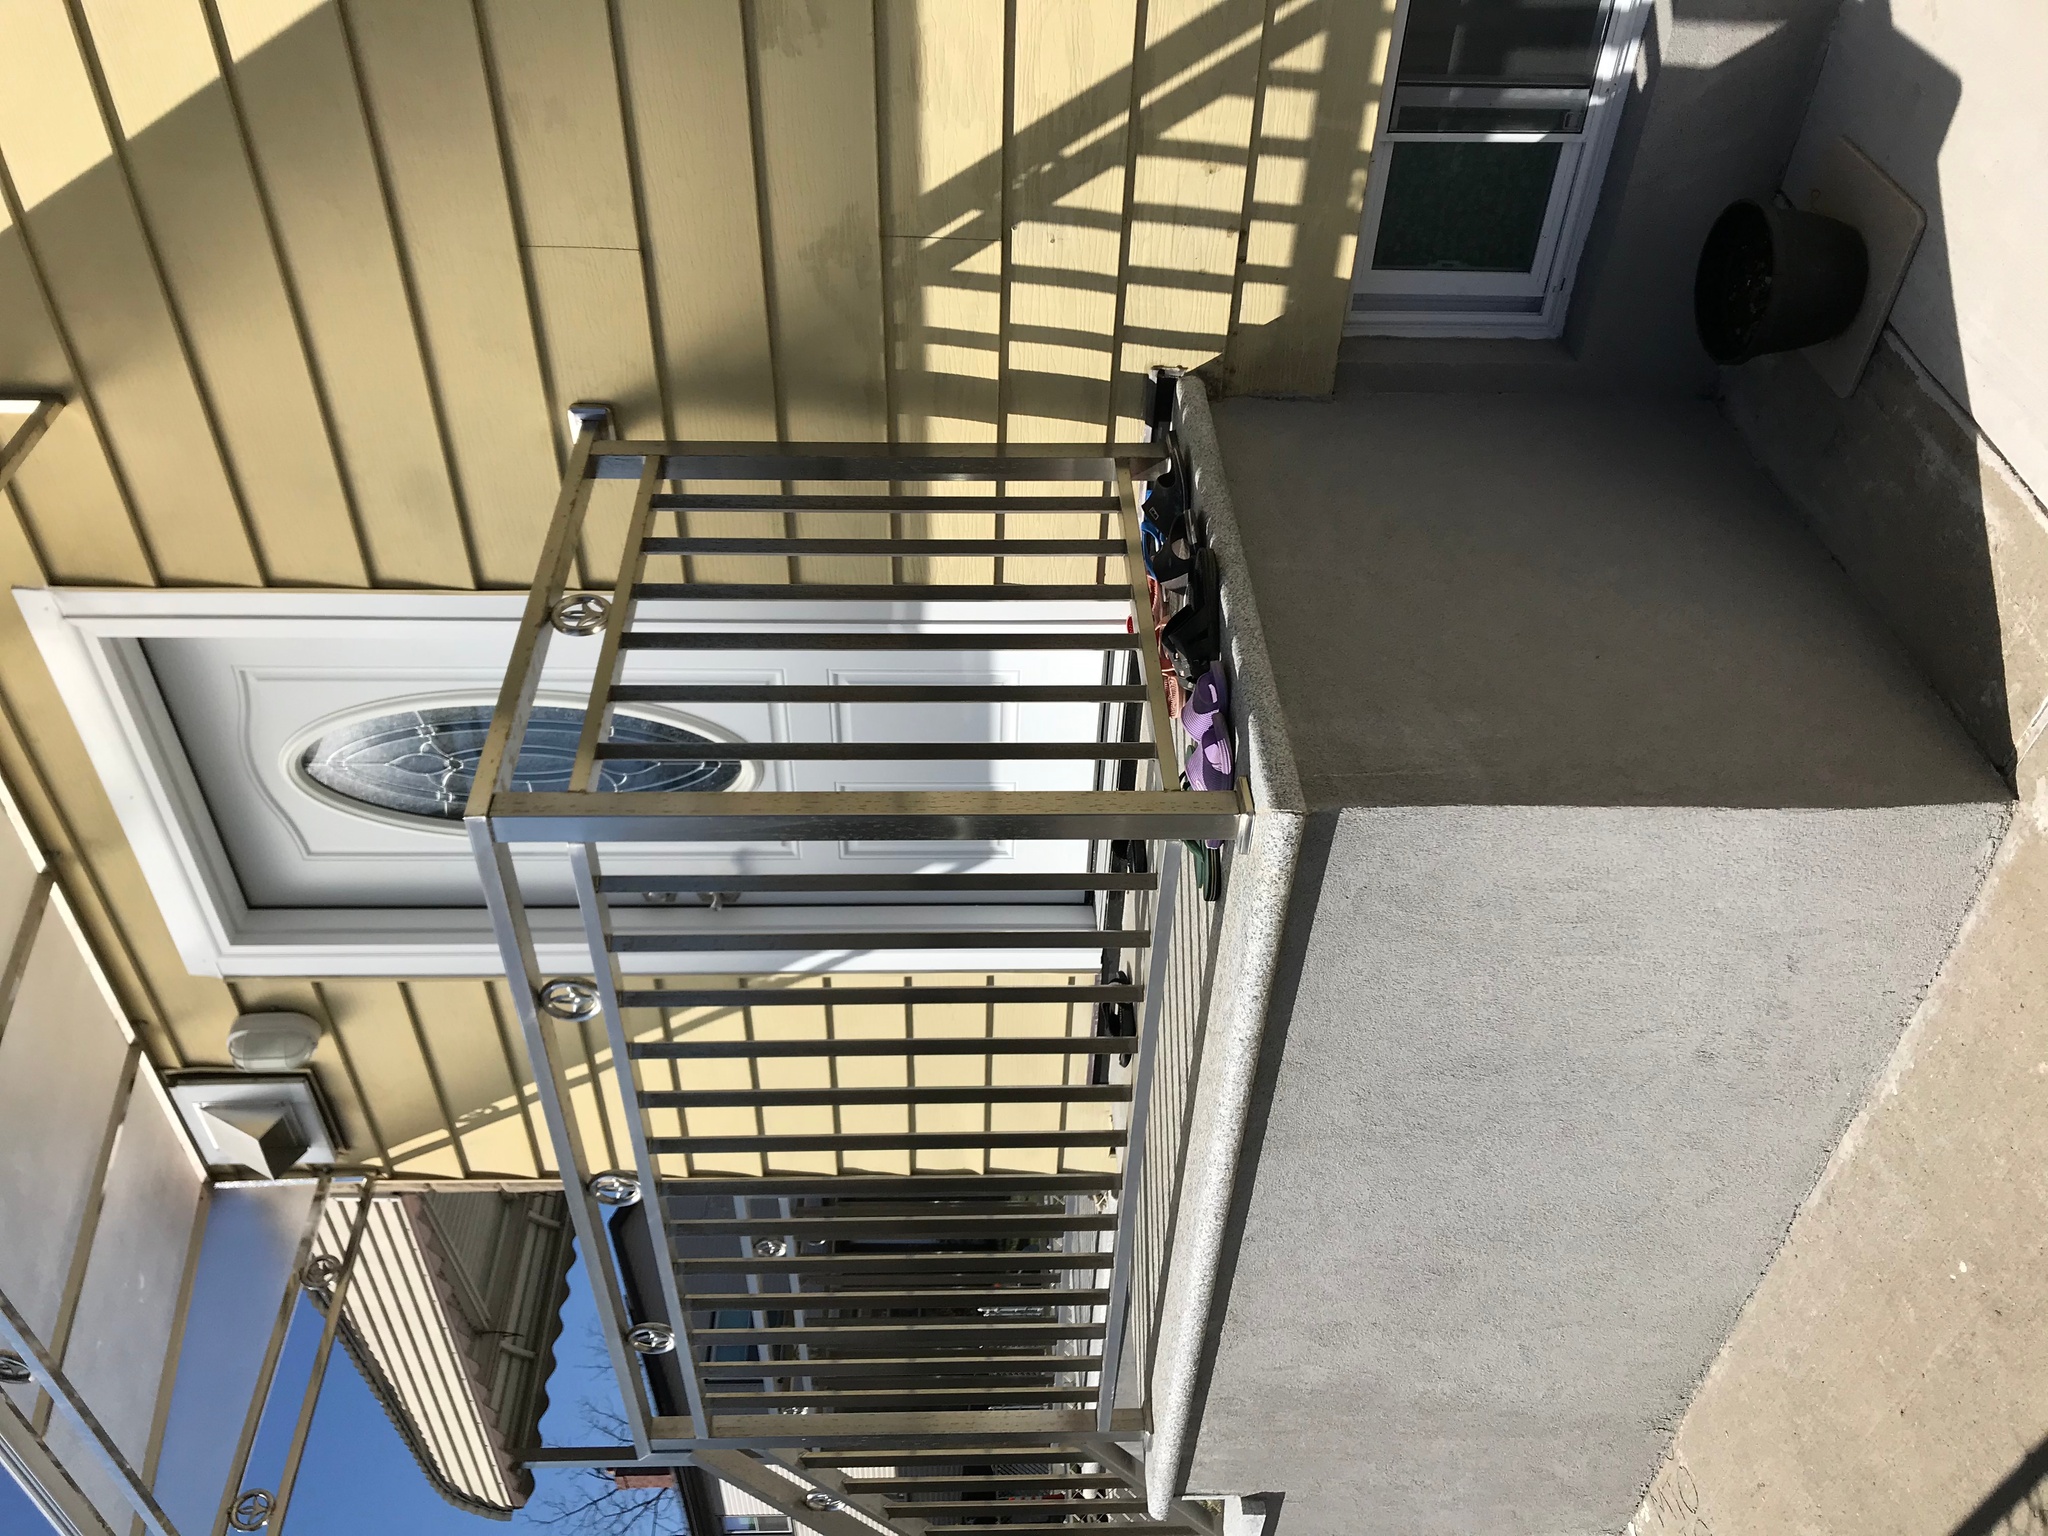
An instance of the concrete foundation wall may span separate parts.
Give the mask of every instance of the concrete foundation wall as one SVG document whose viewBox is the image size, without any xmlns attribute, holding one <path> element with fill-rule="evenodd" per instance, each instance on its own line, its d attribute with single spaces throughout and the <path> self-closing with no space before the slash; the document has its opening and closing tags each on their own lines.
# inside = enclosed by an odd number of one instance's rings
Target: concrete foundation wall
<svg viewBox="0 0 2048 1536">
<path fill-rule="evenodd" d="M 1798 356 L 1760 360 L 1728 376 L 1728 410 L 1756 451 L 1972 734 L 2018 783 L 2022 807 L 1964 932 L 1866 1108 L 1845 1139 L 1678 1429 L 1673 1452 L 1634 1519 L 1634 1536 L 1791 1531 L 1827 1536 L 2020 1536 L 2048 1525 L 2048 1346 L 2043 1343 L 2043 1095 L 2048 1093 L 2048 976 L 2038 956 L 2048 921 L 2048 801 L 2037 744 L 2048 709 L 2048 521 L 2033 490 L 2048 483 L 2048 313 L 2035 272 L 2048 163 L 2036 64 L 2048 42 L 2048 12 L 2026 0 L 1848 0 L 1786 184 L 1797 192 L 1805 164 L 1839 133 L 1851 137 L 1925 208 L 1929 227 L 1891 318 L 1893 329 L 1851 398 L 1836 399 Z"/>
<path fill-rule="evenodd" d="M 1993 760 L 2009 771 L 2042 727 L 2048 687 L 2048 523 L 2030 486 L 2048 485 L 2048 303 L 2037 280 L 2040 206 L 2048 195 L 2048 143 L 2039 132 L 2037 61 L 2048 48 L 2048 10 L 2028 0 L 1980 0 L 1962 7 L 1931 0 L 1846 0 L 1784 179 L 1789 194 L 1802 199 L 1813 167 L 1840 137 L 1856 143 L 1923 209 L 1928 224 L 1890 317 L 1892 329 L 1851 398 L 1839 400 L 1796 354 L 1762 359 L 1726 375 L 1727 407 L 1757 454 Z"/>
<path fill-rule="evenodd" d="M 1190 1483 L 1201 1490 L 1284 1489 L 1295 1535 L 1613 1532 L 1626 1516 L 1697 1382 L 1894 1045 L 1905 1014 L 1941 959 L 2005 817 L 1996 806 L 1936 806 L 1842 812 L 1525 807 L 1355 809 L 1316 817 L 1305 848 L 1292 996 L 1271 1024 L 1249 1188 Z"/>
<path fill-rule="evenodd" d="M 1764 358 L 1730 374 L 1725 405 L 1731 418 L 1869 603 L 1899 638 L 1914 662 L 1991 760 L 2008 773 L 2048 721 L 2048 515 L 1964 410 L 1895 335 L 1887 334 L 1853 396 L 1840 400 L 1797 354 Z"/>
<path fill-rule="evenodd" d="M 1284 1490 L 1290 1533 L 1585 1533 L 1618 1530 L 1656 1466 L 1667 1437 L 1953 941 L 2011 813 L 2006 788 L 1707 403 L 1364 393 L 1326 405 L 1230 402 L 1216 412 L 1243 541 L 1312 818 L 1290 917 L 1288 976 L 1268 1026 L 1262 1082 L 1189 1484 L 1202 1491 Z"/>
</svg>

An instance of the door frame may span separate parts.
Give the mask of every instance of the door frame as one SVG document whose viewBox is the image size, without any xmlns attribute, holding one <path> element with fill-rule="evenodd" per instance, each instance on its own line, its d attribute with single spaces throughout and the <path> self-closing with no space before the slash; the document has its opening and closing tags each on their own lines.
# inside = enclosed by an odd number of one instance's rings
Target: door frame
<svg viewBox="0 0 2048 1536">
<path fill-rule="evenodd" d="M 189 972 L 222 977 L 492 977 L 503 973 L 487 910 L 435 908 L 251 908 L 141 647 L 150 638 L 368 637 L 400 623 L 501 622 L 513 629 L 528 599 L 522 592 L 18 588 L 14 595 Z M 789 971 L 881 969 L 899 974 L 1015 969 L 1015 951 L 894 952 L 890 965 L 856 954 L 791 951 L 750 954 L 749 969 Z M 816 605 L 814 613 L 776 604 L 775 622 L 829 617 L 834 628 L 984 629 L 988 606 L 882 603 Z M 833 908 L 834 929 L 912 926 L 923 929 L 991 925 L 988 907 Z M 999 604 L 1004 629 L 1123 628 L 1128 605 L 1093 603 Z M 586 973 L 591 963 L 576 911 L 539 908 L 532 912 L 539 963 L 552 972 Z M 818 909 L 738 906 L 702 915 L 727 931 L 817 927 Z M 1095 930 L 1089 907 L 1042 905 L 1002 906 L 995 927 Z M 758 607 L 742 603 L 690 604 L 693 621 L 745 629 L 764 618 Z M 1039 968 L 1086 973 L 1099 966 L 1100 945 L 1040 953 Z M 668 961 L 669 970 L 729 971 L 731 955 Z M 671 908 L 647 912 L 649 925 L 690 927 L 696 915 Z"/>
<path fill-rule="evenodd" d="M 1641 43 L 1656 0 L 1614 0 L 1583 130 L 1573 135 L 1519 132 L 1392 135 L 1390 125 L 1411 0 L 1399 0 L 1382 82 L 1345 334 L 1420 337 L 1491 337 L 1553 339 L 1563 332 L 1583 249 L 1599 199 Z M 1563 142 L 1567 147 L 1558 174 L 1570 181 L 1562 198 L 1553 192 L 1531 274 L 1401 273 L 1375 283 L 1371 264 L 1394 145 L 1411 139 L 1432 141 Z M 1364 309 L 1359 304 L 1379 296 L 1413 296 L 1418 302 L 1408 309 Z"/>
</svg>

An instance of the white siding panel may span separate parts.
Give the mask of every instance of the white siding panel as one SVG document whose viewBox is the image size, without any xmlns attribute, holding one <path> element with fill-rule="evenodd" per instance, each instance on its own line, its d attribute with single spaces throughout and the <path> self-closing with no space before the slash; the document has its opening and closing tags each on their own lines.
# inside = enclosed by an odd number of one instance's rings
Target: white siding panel
<svg viewBox="0 0 2048 1536">
<path fill-rule="evenodd" d="M 0 1231 L 19 1236 L 0 1243 L 0 1286 L 44 1338 L 58 1319 L 64 1286 L 87 1209 L 130 1043 L 54 903 L 42 918 L 13 1009 L 0 1034 Z"/>
<path fill-rule="evenodd" d="M 134 1467 L 148 1463 L 163 1383 L 172 1361 L 191 1250 L 196 1237 L 204 1182 L 153 1084 L 145 1077 L 135 1081 L 107 1172 L 103 1205 L 64 1362 L 65 1372 Z M 127 1507 L 113 1485 L 99 1474 L 90 1454 L 61 1422 L 53 1422 L 46 1438 L 53 1452 L 103 1511 L 113 1516 Z"/>
<path fill-rule="evenodd" d="M 218 1509 L 246 1411 L 260 1377 L 263 1358 L 281 1301 L 294 1280 L 293 1267 L 312 1209 L 315 1185 L 300 1184 L 280 1187 L 220 1189 L 209 1199 L 204 1235 L 178 1355 L 176 1379 L 154 1485 L 158 1499 L 186 1536 L 209 1531 Z"/>
</svg>

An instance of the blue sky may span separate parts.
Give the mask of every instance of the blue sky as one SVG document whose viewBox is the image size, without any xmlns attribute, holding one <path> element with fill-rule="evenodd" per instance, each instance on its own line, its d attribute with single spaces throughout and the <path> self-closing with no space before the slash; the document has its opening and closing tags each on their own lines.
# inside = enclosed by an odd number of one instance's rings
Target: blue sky
<svg viewBox="0 0 2048 1536">
<path fill-rule="evenodd" d="M 486 1520 L 451 1508 L 428 1485 L 382 1409 L 352 1366 L 338 1356 L 329 1372 L 288 1521 L 289 1536 L 444 1536 L 532 1530 L 566 1536 L 568 1526 L 547 1524 L 543 1517 L 570 1499 L 579 1501 L 590 1474 L 574 1470 L 538 1473 L 535 1499 L 509 1523 Z M 541 1426 L 543 1443 L 557 1445 L 601 1443 L 609 1439 L 587 1423 L 588 1414 L 620 1415 L 619 1395 L 601 1339 L 596 1308 L 580 1263 L 572 1271 L 562 1334 L 556 1345 L 557 1365 L 549 1384 L 550 1402 Z"/>
<path fill-rule="evenodd" d="M 506 1532 L 547 1532 L 551 1536 L 650 1536 L 675 1527 L 672 1518 L 660 1523 L 613 1521 L 580 1528 L 547 1520 L 566 1503 L 580 1502 L 601 1487 L 582 1471 L 540 1472 L 535 1499 L 508 1524 L 466 1514 L 449 1506 L 428 1485 L 382 1408 L 339 1348 L 329 1370 L 288 1519 L 289 1536 L 483 1536 Z M 580 1263 L 572 1270 L 548 1411 L 541 1424 L 544 1444 L 596 1444 L 610 1439 L 589 1424 L 591 1415 L 618 1417 L 619 1396 L 601 1340 L 596 1309 Z M 0 1536 L 25 1536 L 49 1528 L 11 1479 L 0 1475 Z"/>
<path fill-rule="evenodd" d="M 46 1528 L 36 1507 L 20 1489 L 11 1477 L 0 1476 L 0 1533 L 34 1532 Z"/>
</svg>

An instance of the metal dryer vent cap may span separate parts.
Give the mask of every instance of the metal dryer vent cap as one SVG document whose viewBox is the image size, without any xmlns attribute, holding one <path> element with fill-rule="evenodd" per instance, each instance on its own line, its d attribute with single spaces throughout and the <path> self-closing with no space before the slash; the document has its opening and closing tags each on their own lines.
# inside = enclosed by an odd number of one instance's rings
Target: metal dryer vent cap
<svg viewBox="0 0 2048 1536">
<path fill-rule="evenodd" d="M 297 1070 L 308 1063 L 316 1051 L 323 1030 L 310 1016 L 296 1012 L 243 1013 L 230 1026 L 227 1041 L 229 1057 L 238 1068 L 254 1072 L 279 1072 Z"/>
</svg>

